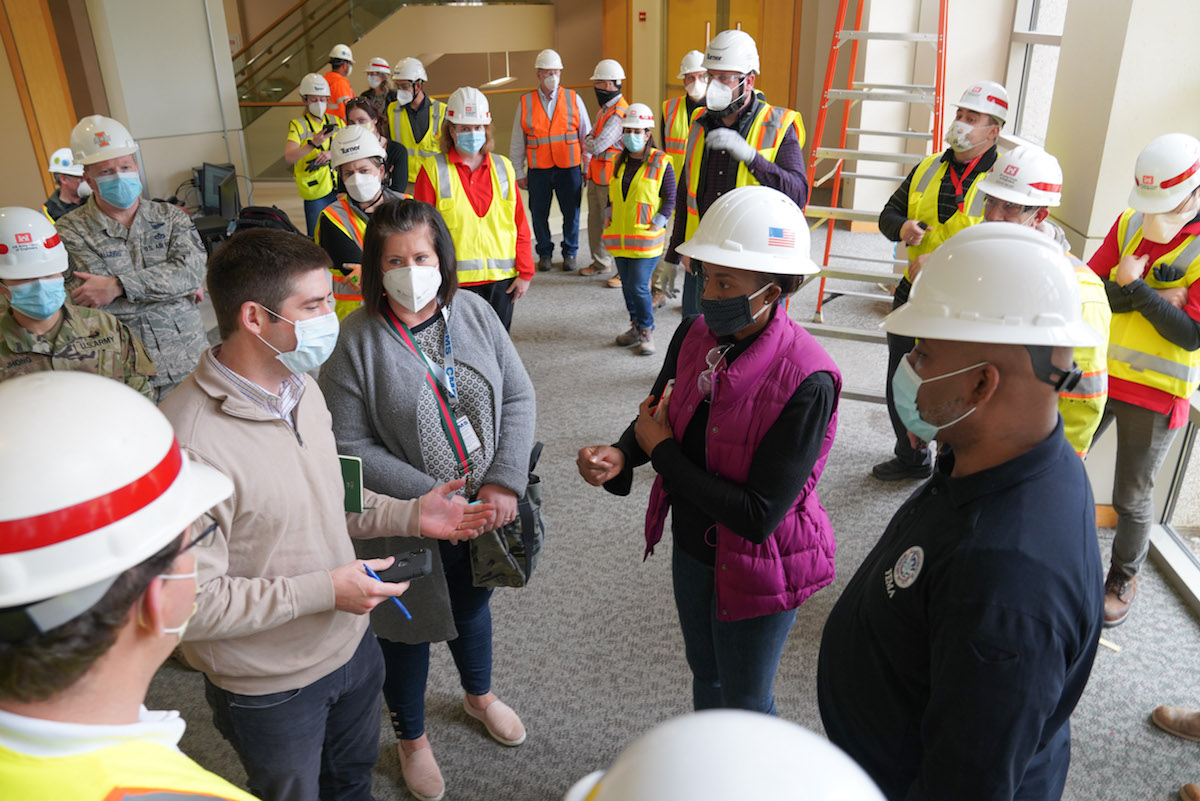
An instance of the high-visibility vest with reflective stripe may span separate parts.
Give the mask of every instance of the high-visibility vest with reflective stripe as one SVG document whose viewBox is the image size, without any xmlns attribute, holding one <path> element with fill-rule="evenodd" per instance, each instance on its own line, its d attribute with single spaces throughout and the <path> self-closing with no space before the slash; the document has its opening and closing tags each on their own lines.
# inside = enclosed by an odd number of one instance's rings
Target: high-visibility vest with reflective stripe
<svg viewBox="0 0 1200 801">
<path fill-rule="evenodd" d="M 607 185 L 611 179 L 616 157 L 624 148 L 620 137 L 617 142 L 601 153 L 592 155 L 588 170 L 588 180 L 598 185 Z M 607 122 L 615 116 L 624 119 L 629 104 L 624 97 L 619 97 L 616 103 L 600 110 L 593 131 L 593 136 L 599 136 Z"/>
<path fill-rule="evenodd" d="M 681 174 L 691 120 L 687 112 L 686 94 L 663 102 L 663 127 L 665 134 L 665 140 L 663 144 L 663 149 L 670 158 L 677 177 Z"/>
<path fill-rule="evenodd" d="M 1073 358 L 1082 372 L 1081 380 L 1072 390 L 1060 393 L 1058 407 L 1064 421 L 1064 434 L 1072 446 L 1081 457 L 1086 455 L 1102 417 L 1107 398 L 1107 342 L 1110 327 L 1111 311 L 1103 282 L 1087 265 L 1070 255 L 1078 281 L 1081 301 L 1081 318 L 1104 338 L 1105 342 L 1097 347 L 1075 347 Z"/>
<path fill-rule="evenodd" d="M 653 149 L 630 183 L 628 195 L 622 196 L 623 175 L 629 166 L 628 159 L 617 168 L 609 187 L 609 200 L 612 211 L 610 223 L 603 233 L 603 245 L 614 257 L 635 258 L 647 258 L 662 255 L 667 237 L 665 227 L 652 231 L 652 220 L 661 201 L 661 187 L 670 161 L 664 151 Z"/>
<path fill-rule="evenodd" d="M 425 167 L 436 194 L 436 207 L 445 221 L 454 241 L 457 260 L 457 276 L 461 285 L 501 281 L 516 276 L 516 185 L 515 172 L 508 158 L 493 153 L 489 154 L 492 183 L 492 202 L 484 217 L 477 216 L 458 174 L 458 168 L 449 162 L 446 154 L 439 154 Z"/>
<path fill-rule="evenodd" d="M 577 92 L 559 87 L 557 93 L 553 117 L 548 118 L 536 90 L 520 97 L 520 118 L 525 137 L 527 169 L 567 168 L 580 165 L 582 160 L 582 148 L 579 138 L 580 117 L 578 111 Z"/>
<path fill-rule="evenodd" d="M 941 161 L 943 154 L 939 152 L 923 159 L 914 170 L 909 188 L 908 201 L 908 218 L 923 222 L 928 226 L 920 244 L 908 247 L 908 256 L 910 264 L 920 255 L 932 252 L 944 242 L 960 230 L 983 221 L 985 195 L 977 189 L 979 179 L 987 172 L 975 172 L 968 178 L 971 182 L 964 195 L 963 210 L 957 210 L 944 223 L 939 222 L 938 203 L 939 191 L 943 180 L 947 180 L 948 162 Z M 904 275 L 908 277 L 907 267 Z"/>
<path fill-rule="evenodd" d="M 364 244 L 364 234 L 369 219 L 358 208 L 350 204 L 345 195 L 340 195 L 338 200 L 324 209 L 321 216 L 327 219 L 349 238 L 357 243 L 361 254 Z M 345 275 L 335 266 L 331 268 L 335 304 L 335 311 L 339 320 L 343 319 L 351 312 L 361 306 L 363 299 L 361 292 L 361 266 L 349 275 Z M 321 244 L 320 239 L 320 225 L 317 229 L 317 244 Z"/>
<path fill-rule="evenodd" d="M 1139 311 L 1112 314 L 1108 352 L 1108 368 L 1111 376 L 1161 390 L 1181 398 L 1189 398 L 1200 383 L 1200 350 L 1189 351 L 1166 340 Z M 1200 236 L 1186 236 L 1178 246 L 1154 261 L 1143 280 L 1155 290 L 1191 286 L 1200 276 Z M 1118 220 L 1117 233 L 1121 256 L 1132 255 L 1142 241 L 1142 213 L 1128 208 Z M 1173 281 L 1161 281 L 1155 274 L 1155 268 L 1172 265 L 1183 268 L 1181 277 Z M 1110 280 L 1115 280 L 1117 265 L 1110 272 Z"/>
<path fill-rule="evenodd" d="M 333 136 L 328 136 L 320 147 L 316 147 L 293 165 L 294 178 L 301 198 L 305 200 L 313 200 L 325 197 L 334 190 L 333 171 L 327 164 L 310 171 L 307 169 L 310 163 L 318 157 L 320 153 L 329 150 L 332 144 Z M 303 117 L 291 120 L 290 125 L 298 131 L 301 145 L 310 139 L 319 129 L 314 130 L 307 113 Z M 339 129 L 344 127 L 344 122 L 336 116 L 326 113 L 323 117 L 322 126 L 335 123 Z"/>
<path fill-rule="evenodd" d="M 157 743 L 144 741 L 131 741 L 78 754 L 50 757 L 33 756 L 0 747 L 0 784 L 5 799 L 68 799 L 78 801 L 257 801 L 253 796 L 203 768 L 180 752 Z"/>
<path fill-rule="evenodd" d="M 388 114 L 390 137 L 404 146 L 407 152 L 408 174 L 408 185 L 413 186 L 424 162 L 433 158 L 440 152 L 439 139 L 445 112 L 445 104 L 430 97 L 428 129 L 420 142 L 416 141 L 408 114 L 405 113 L 405 107 L 394 101 L 388 106 Z"/>
<path fill-rule="evenodd" d="M 747 133 L 746 140 L 768 161 L 774 162 L 777 151 L 788 129 L 795 129 L 800 147 L 804 142 L 804 129 L 801 115 L 796 111 L 778 106 L 773 106 L 763 101 Z M 685 177 L 679 180 L 686 180 L 686 214 L 685 239 L 691 239 L 699 222 L 698 197 L 699 178 L 705 153 L 704 148 L 705 130 L 701 120 L 702 114 L 697 114 L 690 127 L 685 159 Z M 759 183 L 743 162 L 738 162 L 734 187 L 755 185 Z"/>
</svg>

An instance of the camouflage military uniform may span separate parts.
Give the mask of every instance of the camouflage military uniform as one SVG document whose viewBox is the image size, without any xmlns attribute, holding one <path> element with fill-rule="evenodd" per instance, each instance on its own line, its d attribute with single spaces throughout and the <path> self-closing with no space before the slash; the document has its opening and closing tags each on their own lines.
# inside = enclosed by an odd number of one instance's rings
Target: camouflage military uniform
<svg viewBox="0 0 1200 801">
<path fill-rule="evenodd" d="M 92 373 L 119 380 L 145 395 L 152 401 L 156 399 L 151 383 L 156 371 L 153 362 L 142 345 L 127 327 L 110 314 L 100 310 L 66 304 L 61 309 L 62 317 L 58 324 L 45 335 L 38 335 L 22 327 L 7 308 L 0 317 L 0 381 L 35 372 L 54 370 L 73 370 Z M 86 404 L 86 399 L 81 399 L 81 410 Z"/>
<path fill-rule="evenodd" d="M 68 293 L 83 282 L 73 277 L 75 271 L 117 277 L 125 293 L 103 308 L 129 327 L 157 364 L 157 375 L 151 384 L 163 395 L 191 373 L 208 344 L 193 292 L 203 285 L 206 255 L 194 224 L 183 210 L 165 202 L 141 200 L 130 229 L 109 218 L 90 197 L 85 205 L 59 219 L 56 225 L 70 258 L 67 280 Z"/>
</svg>

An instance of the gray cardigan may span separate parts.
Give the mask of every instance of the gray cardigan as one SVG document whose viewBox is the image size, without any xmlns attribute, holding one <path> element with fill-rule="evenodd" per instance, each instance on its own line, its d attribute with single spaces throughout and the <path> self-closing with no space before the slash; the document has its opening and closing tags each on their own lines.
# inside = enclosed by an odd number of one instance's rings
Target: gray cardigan
<svg viewBox="0 0 1200 801">
<path fill-rule="evenodd" d="M 333 419 L 333 429 L 339 453 L 361 457 L 366 488 L 400 499 L 419 497 L 439 483 L 425 472 L 415 414 L 421 393 L 429 391 L 425 367 L 421 359 L 395 339 L 380 316 L 370 317 L 362 307 L 344 319 L 335 352 L 320 370 L 319 382 Z M 471 291 L 459 290 L 448 309 L 448 323 L 456 361 L 475 369 L 493 389 L 496 452 L 483 483 L 495 483 L 522 495 L 525 491 L 536 416 L 534 389 L 513 344 L 491 306 Z M 372 628 L 382 638 L 411 644 L 452 639 L 458 635 L 452 619 L 446 583 L 435 542 L 420 538 L 389 538 L 355 541 L 357 553 L 363 557 L 387 556 L 426 546 L 434 553 L 434 573 L 413 583 L 402 599 L 414 618 L 407 622 L 393 603 L 382 604 L 372 612 Z"/>
</svg>

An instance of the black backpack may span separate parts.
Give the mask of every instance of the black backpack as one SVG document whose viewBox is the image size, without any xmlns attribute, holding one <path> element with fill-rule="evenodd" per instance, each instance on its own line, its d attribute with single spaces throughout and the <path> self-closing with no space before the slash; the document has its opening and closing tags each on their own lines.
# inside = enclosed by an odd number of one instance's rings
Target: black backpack
<svg viewBox="0 0 1200 801">
<path fill-rule="evenodd" d="M 234 233 L 255 228 L 269 228 L 302 235 L 290 220 L 287 214 L 277 207 L 249 206 L 242 209 L 238 216 L 234 229 Z"/>
</svg>

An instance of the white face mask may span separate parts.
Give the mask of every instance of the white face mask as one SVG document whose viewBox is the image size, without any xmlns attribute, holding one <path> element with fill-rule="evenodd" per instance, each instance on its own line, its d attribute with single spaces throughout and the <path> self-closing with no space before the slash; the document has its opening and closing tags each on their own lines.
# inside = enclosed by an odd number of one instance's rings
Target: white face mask
<svg viewBox="0 0 1200 801">
<path fill-rule="evenodd" d="M 343 183 L 348 194 L 356 201 L 360 203 L 367 203 L 373 200 L 381 193 L 381 179 L 376 175 L 356 172 L 346 178 Z"/>
<path fill-rule="evenodd" d="M 327 103 L 324 101 L 317 101 L 311 102 L 307 105 L 308 112 L 313 116 L 319 118 L 323 117 L 327 107 Z"/>
<path fill-rule="evenodd" d="M 1200 206 L 1200 197 L 1193 195 L 1180 212 L 1176 211 L 1159 214 L 1145 214 L 1142 225 L 1142 236 L 1149 241 L 1160 244 L 1166 244 L 1172 241 L 1179 233 L 1181 229 L 1195 218 L 1197 210 Z"/>
<path fill-rule="evenodd" d="M 698 79 L 686 88 L 686 92 L 689 98 L 694 102 L 698 103 L 704 100 L 708 87 L 708 81 L 705 79 Z"/>
<path fill-rule="evenodd" d="M 400 267 L 383 273 L 383 286 L 389 297 L 393 298 L 405 308 L 414 313 L 418 312 L 434 299 L 441 285 L 442 279 L 439 266 Z"/>
<path fill-rule="evenodd" d="M 721 112 L 728 110 L 733 101 L 733 90 L 722 82 L 718 81 L 707 88 L 706 96 L 705 100 L 707 108 L 712 111 Z"/>
<path fill-rule="evenodd" d="M 971 142 L 968 137 L 975 128 L 962 121 L 955 121 L 948 130 L 945 136 L 945 142 L 956 152 L 963 152 L 975 147 L 977 143 Z"/>
<path fill-rule="evenodd" d="M 406 106 L 413 102 L 414 94 L 412 91 L 403 89 L 397 89 L 397 97 L 396 102 L 401 106 Z"/>
<path fill-rule="evenodd" d="M 370 88 L 375 89 L 379 87 L 382 83 L 382 77 L 377 74 L 371 74 L 367 76 L 367 81 Z"/>
<path fill-rule="evenodd" d="M 553 94 L 557 90 L 560 80 L 560 75 L 550 75 L 543 80 L 542 85 L 547 94 Z"/>
<path fill-rule="evenodd" d="M 80 181 L 76 189 L 76 195 L 82 199 L 92 195 L 92 187 L 85 181 Z"/>
<path fill-rule="evenodd" d="M 163 635 L 177 635 L 181 642 L 185 632 L 191 619 L 195 614 L 198 608 L 198 604 L 194 601 L 190 612 L 181 625 L 174 627 L 167 627 L 162 629 Z M 198 575 L 197 571 L 194 567 L 190 573 L 178 574 L 161 574 L 159 578 L 165 580 L 185 580 L 189 579 L 196 580 Z"/>
</svg>

